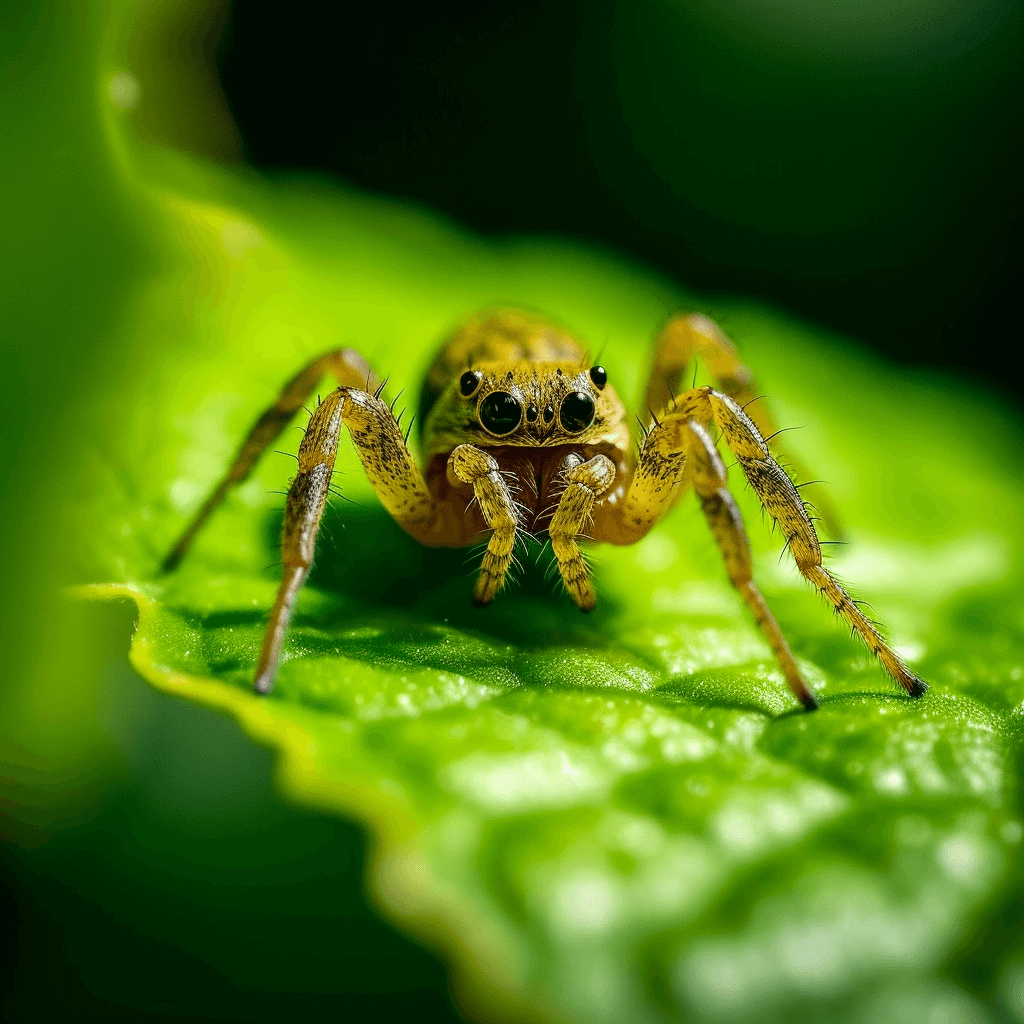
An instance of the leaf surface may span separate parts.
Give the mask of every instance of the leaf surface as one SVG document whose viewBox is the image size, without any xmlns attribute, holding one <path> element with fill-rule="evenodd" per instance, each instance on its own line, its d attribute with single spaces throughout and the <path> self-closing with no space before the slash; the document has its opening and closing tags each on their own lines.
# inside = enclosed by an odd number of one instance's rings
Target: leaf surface
<svg viewBox="0 0 1024 1024">
<path fill-rule="evenodd" d="M 986 1021 L 990 1010 L 942 978 L 941 969 L 985 907 L 1020 876 L 1019 778 L 1024 699 L 1019 432 L 977 397 L 945 383 L 902 375 L 835 338 L 742 303 L 697 300 L 644 270 L 578 246 L 540 239 L 477 240 L 417 211 L 300 180 L 265 181 L 153 154 L 146 166 L 123 164 L 161 261 L 120 331 L 119 372 L 89 411 L 90 453 L 78 478 L 81 574 L 91 596 L 130 596 L 141 610 L 131 661 L 154 686 L 233 715 L 253 738 L 280 751 L 283 793 L 364 822 L 375 846 L 372 886 L 383 912 L 446 954 L 465 1005 L 482 1017 L 651 1022 L 670 1020 L 928 1019 L 933 1011 Z M 300 599 L 273 697 L 256 698 L 249 688 L 265 618 L 278 582 L 276 539 L 292 460 L 272 453 L 217 513 L 178 572 L 162 578 L 156 566 L 251 424 L 302 362 L 337 344 L 358 348 L 410 406 L 440 337 L 465 314 L 501 302 L 546 310 L 591 342 L 622 395 L 638 394 L 654 331 L 671 311 L 697 307 L 720 319 L 757 371 L 782 423 L 808 425 L 788 438 L 840 506 L 852 540 L 832 561 L 933 689 L 919 702 L 901 696 L 791 569 L 748 492 L 741 497 L 763 588 L 823 704 L 813 716 L 798 712 L 768 649 L 731 588 L 695 503 L 687 499 L 637 547 L 594 549 L 599 609 L 585 618 L 544 577 L 545 553 L 488 609 L 474 609 L 467 552 L 420 549 L 382 511 L 345 442 L 336 481 L 347 499 L 330 508 L 314 572 Z M 291 429 L 278 447 L 294 453 L 301 435 Z"/>
</svg>

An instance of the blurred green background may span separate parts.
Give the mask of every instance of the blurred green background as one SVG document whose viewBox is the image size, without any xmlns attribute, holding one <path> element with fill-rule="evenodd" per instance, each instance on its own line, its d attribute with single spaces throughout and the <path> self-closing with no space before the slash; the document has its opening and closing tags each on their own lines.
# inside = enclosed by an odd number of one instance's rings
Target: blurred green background
<svg viewBox="0 0 1024 1024">
<path fill-rule="evenodd" d="M 125 110 L 132 131 L 149 143 L 227 160 L 319 170 L 436 206 L 482 230 L 556 230 L 611 242 L 703 289 L 765 297 L 854 334 L 895 358 L 945 368 L 1019 395 L 1001 360 L 1001 343 L 1016 331 L 1012 284 L 1019 270 L 1019 132 L 1012 129 L 1020 72 L 1020 4 L 828 3 L 823 5 L 659 2 L 339 9 L 326 5 L 210 4 L 177 0 L 67 4 L 7 0 L 0 8 L 0 136 L 3 140 L 0 311 L 2 613 L 5 919 L 18 922 L 18 954 L 5 964 L 5 1017 L 255 1020 L 454 1019 L 440 964 L 376 919 L 361 894 L 362 836 L 344 821 L 287 808 L 271 792 L 271 759 L 216 715 L 152 693 L 125 668 L 130 611 L 74 606 L 54 592 L 68 562 L 61 452 L 89 441 L 75 433 L 86 398 L 119 370 L 113 339 L 128 295 L 158 269 L 159 256 L 113 170 L 116 148 L 103 117 L 111 102 Z M 984 987 L 984 946 L 967 944 L 954 975 Z M 109 93 L 110 73 L 125 68 L 144 83 L 149 100 L 134 111 L 130 91 Z M 328 939 L 348 956 L 324 955 Z"/>
</svg>

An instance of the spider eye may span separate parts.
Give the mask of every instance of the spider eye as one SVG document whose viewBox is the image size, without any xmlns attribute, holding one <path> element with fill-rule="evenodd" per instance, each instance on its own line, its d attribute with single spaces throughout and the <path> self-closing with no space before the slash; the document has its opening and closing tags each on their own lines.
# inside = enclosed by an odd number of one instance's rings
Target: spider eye
<svg viewBox="0 0 1024 1024">
<path fill-rule="evenodd" d="M 518 427 L 522 418 L 522 407 L 509 392 L 497 391 L 489 394 L 479 403 L 478 414 L 481 425 L 490 433 L 497 436 L 502 436 L 510 433 Z"/>
<path fill-rule="evenodd" d="M 599 390 L 603 390 L 607 383 L 607 373 L 604 367 L 598 365 L 591 368 L 589 372 L 590 379 Z"/>
<path fill-rule="evenodd" d="M 479 387 L 483 377 L 482 371 L 477 370 L 468 370 L 461 375 L 459 382 L 459 389 L 462 396 L 467 398 L 471 397 Z"/>
<path fill-rule="evenodd" d="M 581 392 L 575 392 L 568 395 L 563 399 L 559 412 L 559 419 L 562 426 L 568 433 L 577 433 L 585 429 L 593 422 L 595 415 L 595 403 L 591 396 Z"/>
</svg>

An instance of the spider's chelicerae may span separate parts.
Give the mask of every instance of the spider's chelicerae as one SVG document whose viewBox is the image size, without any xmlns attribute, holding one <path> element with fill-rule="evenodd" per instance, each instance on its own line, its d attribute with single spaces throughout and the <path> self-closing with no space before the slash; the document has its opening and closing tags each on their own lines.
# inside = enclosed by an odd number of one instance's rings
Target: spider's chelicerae
<svg viewBox="0 0 1024 1024">
<path fill-rule="evenodd" d="M 174 568 L 199 529 L 234 484 L 243 480 L 328 373 L 341 385 L 315 408 L 298 453 L 298 471 L 288 493 L 282 540 L 284 575 L 266 630 L 255 678 L 257 692 L 271 691 L 285 633 L 298 593 L 309 574 L 343 425 L 348 431 L 371 484 L 389 513 L 407 533 L 425 546 L 465 547 L 490 533 L 473 596 L 480 605 L 493 601 L 508 574 L 518 531 L 549 537 L 566 590 L 580 609 L 590 611 L 597 599 L 578 541 L 581 537 L 621 545 L 637 542 L 663 517 L 687 488 L 693 487 L 731 578 L 775 654 L 793 694 L 809 710 L 818 706 L 777 623 L 754 582 L 747 538 L 712 431 L 717 431 L 782 533 L 802 575 L 826 598 L 879 659 L 885 670 L 912 696 L 921 696 L 928 686 L 910 670 L 823 564 L 816 530 L 796 486 L 772 456 L 764 436 L 774 433 L 763 402 L 754 407 L 753 377 L 721 330 L 704 315 L 676 315 L 658 339 L 643 405 L 650 412 L 637 453 L 632 449 L 625 410 L 603 368 L 589 363 L 579 343 L 546 318 L 514 309 L 478 313 L 455 333 L 432 364 L 421 394 L 422 464 L 418 465 L 376 379 L 363 359 L 351 349 L 330 351 L 312 362 L 285 385 L 276 403 L 254 425 L 231 466 L 165 560 L 164 569 Z M 720 384 L 678 391 L 689 364 L 698 355 Z"/>
</svg>

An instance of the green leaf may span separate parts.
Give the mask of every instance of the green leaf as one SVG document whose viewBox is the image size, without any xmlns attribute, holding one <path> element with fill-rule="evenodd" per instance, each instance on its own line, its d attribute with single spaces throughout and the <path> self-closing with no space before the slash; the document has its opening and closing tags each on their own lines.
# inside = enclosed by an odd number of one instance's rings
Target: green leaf
<svg viewBox="0 0 1024 1024">
<path fill-rule="evenodd" d="M 642 269 L 580 246 L 540 239 L 478 240 L 417 211 L 303 180 L 265 180 L 153 153 L 141 165 L 124 155 L 122 168 L 160 261 L 120 331 L 119 372 L 86 417 L 91 452 L 78 478 L 80 575 L 90 596 L 132 598 L 140 611 L 130 659 L 153 686 L 233 715 L 252 738 L 280 751 L 280 788 L 291 799 L 357 818 L 373 836 L 372 887 L 383 912 L 446 956 L 463 1003 L 479 1015 L 598 1021 L 866 1019 L 993 1019 L 988 1009 L 942 977 L 942 967 L 992 900 L 1020 879 L 1021 820 L 1017 792 L 1024 720 L 1021 467 L 1015 426 L 963 387 L 897 372 L 838 339 L 743 303 L 697 300 Z M 414 395 L 440 336 L 473 309 L 500 302 L 544 309 L 597 346 L 621 394 L 637 394 L 654 330 L 672 310 L 694 306 L 715 315 L 743 348 L 785 424 L 808 424 L 790 438 L 802 459 L 825 479 L 849 526 L 851 542 L 832 562 L 933 688 L 920 702 L 903 697 L 798 578 L 748 494 L 741 497 L 764 590 L 823 704 L 813 716 L 798 712 L 768 649 L 729 584 L 696 505 L 687 500 L 637 547 L 594 550 L 599 609 L 585 618 L 544 580 L 544 558 L 486 610 L 472 607 L 466 553 L 420 549 L 382 511 L 346 444 L 337 479 L 347 499 L 330 509 L 313 577 L 301 596 L 273 697 L 249 691 L 263 625 L 278 582 L 276 542 L 290 459 L 270 454 L 216 515 L 179 571 L 163 578 L 156 566 L 249 427 L 303 360 L 339 343 L 359 349 L 398 392 Z M 300 434 L 288 431 L 281 447 L 294 452 Z"/>
</svg>

